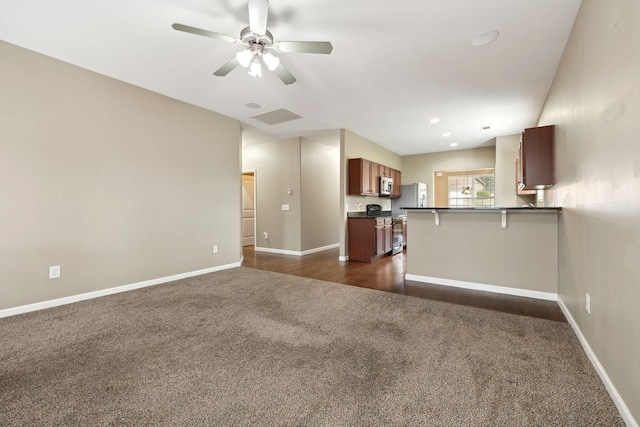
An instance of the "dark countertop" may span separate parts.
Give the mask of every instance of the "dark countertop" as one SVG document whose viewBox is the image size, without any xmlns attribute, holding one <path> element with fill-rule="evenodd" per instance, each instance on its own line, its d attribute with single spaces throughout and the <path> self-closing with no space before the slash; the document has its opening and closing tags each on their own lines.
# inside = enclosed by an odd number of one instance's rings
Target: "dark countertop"
<svg viewBox="0 0 640 427">
<path fill-rule="evenodd" d="M 560 211 L 563 209 L 560 207 L 420 207 L 422 208 L 414 207 L 402 207 L 401 209 L 409 210 L 422 211 L 432 211 L 434 210 L 443 211 L 447 210 L 452 211 L 500 211 L 504 210 L 513 211 Z"/>
<path fill-rule="evenodd" d="M 373 216 L 368 216 L 366 211 L 358 211 L 356 212 L 347 212 L 347 217 L 350 218 L 373 219 L 380 217 L 384 217 L 401 218 L 406 217 L 406 215 L 392 215 L 392 211 L 380 211 L 377 215 Z"/>
</svg>

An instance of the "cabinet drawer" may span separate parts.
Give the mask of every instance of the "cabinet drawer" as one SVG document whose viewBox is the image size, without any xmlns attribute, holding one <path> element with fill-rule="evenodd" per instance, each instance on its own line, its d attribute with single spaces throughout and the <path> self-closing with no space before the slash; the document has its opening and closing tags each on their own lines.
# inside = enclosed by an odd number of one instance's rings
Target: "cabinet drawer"
<svg viewBox="0 0 640 427">
<path fill-rule="evenodd" d="M 375 219 L 376 223 L 374 224 L 377 226 L 391 225 L 392 223 L 392 218 L 389 217 L 387 218 L 380 217 Z"/>
</svg>

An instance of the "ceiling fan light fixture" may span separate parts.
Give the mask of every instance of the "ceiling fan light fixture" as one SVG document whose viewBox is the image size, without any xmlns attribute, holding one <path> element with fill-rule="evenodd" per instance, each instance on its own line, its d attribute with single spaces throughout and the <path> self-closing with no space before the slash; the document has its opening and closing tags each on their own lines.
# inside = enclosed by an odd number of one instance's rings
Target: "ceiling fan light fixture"
<svg viewBox="0 0 640 427">
<path fill-rule="evenodd" d="M 247 48 L 247 49 L 241 51 L 236 54 L 236 58 L 238 62 L 242 66 L 246 68 L 251 64 L 251 61 L 253 57 L 254 56 L 252 50 Z"/>
<path fill-rule="evenodd" d="M 213 72 L 213 76 L 222 77 L 227 76 L 231 71 L 240 66 L 247 68 L 250 75 L 256 77 L 262 77 L 263 65 L 271 71 L 286 85 L 294 84 L 297 80 L 271 51 L 294 53 L 331 54 L 333 47 L 330 42 L 322 41 L 296 41 L 274 42 L 274 37 L 266 28 L 268 17 L 269 0 L 246 0 L 248 3 L 249 25 L 241 30 L 239 39 L 234 37 L 198 28 L 176 23 L 171 26 L 174 30 L 211 38 L 233 44 L 239 44 L 246 48 L 237 53 L 222 66 Z"/>
<path fill-rule="evenodd" d="M 251 32 L 257 35 L 266 35 L 266 27 L 268 16 L 268 7 L 269 3 L 268 0 L 248 0 L 248 7 L 250 27 Z"/>
<path fill-rule="evenodd" d="M 249 67 L 249 75 L 255 77 L 261 77 L 262 75 L 262 69 L 260 61 L 257 56 L 251 61 L 251 63 Z"/>
<path fill-rule="evenodd" d="M 279 66 L 280 62 L 279 58 L 271 53 L 267 52 L 262 55 L 262 58 L 265 64 L 270 71 L 273 71 Z"/>
</svg>

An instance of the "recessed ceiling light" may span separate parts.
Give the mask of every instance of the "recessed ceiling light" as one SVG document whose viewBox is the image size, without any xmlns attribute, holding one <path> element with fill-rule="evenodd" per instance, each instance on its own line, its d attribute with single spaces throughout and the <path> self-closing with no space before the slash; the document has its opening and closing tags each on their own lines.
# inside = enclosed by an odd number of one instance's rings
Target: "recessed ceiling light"
<svg viewBox="0 0 640 427">
<path fill-rule="evenodd" d="M 256 103 L 248 103 L 244 105 L 248 108 L 254 109 L 257 109 L 261 107 L 261 105 Z"/>
<path fill-rule="evenodd" d="M 454 142 L 450 144 L 451 147 L 455 147 L 458 146 L 458 143 Z"/>
<path fill-rule="evenodd" d="M 451 133 L 450 132 L 446 132 L 441 135 L 444 137 L 450 137 L 451 135 Z"/>
<path fill-rule="evenodd" d="M 432 118 L 430 121 L 431 124 L 435 124 L 440 122 L 440 119 L 438 118 Z"/>
<path fill-rule="evenodd" d="M 484 46 L 489 44 L 495 41 L 499 36 L 499 31 L 494 30 L 487 31 L 481 32 L 474 36 L 471 40 L 471 45 L 476 46 Z"/>
</svg>

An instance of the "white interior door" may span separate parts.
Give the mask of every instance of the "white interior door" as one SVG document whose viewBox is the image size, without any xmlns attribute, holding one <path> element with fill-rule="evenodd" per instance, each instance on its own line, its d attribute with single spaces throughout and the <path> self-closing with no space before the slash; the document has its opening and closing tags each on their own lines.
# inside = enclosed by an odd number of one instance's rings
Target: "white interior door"
<svg viewBox="0 0 640 427">
<path fill-rule="evenodd" d="M 243 246 L 255 245 L 255 185 L 254 187 L 255 177 L 253 173 L 243 173 L 242 178 L 242 228 L 243 232 L 242 241 Z"/>
</svg>

